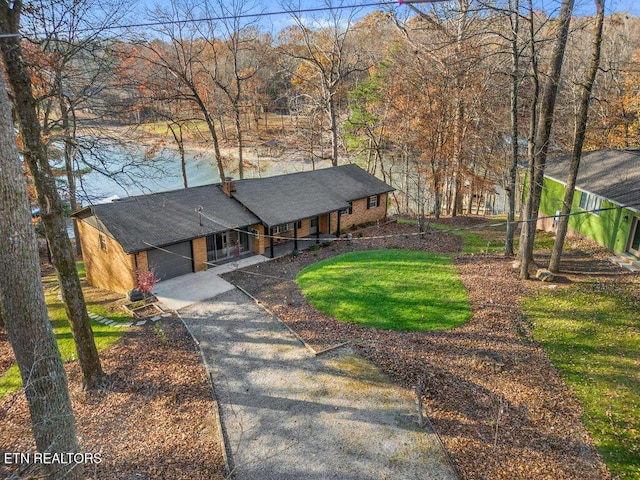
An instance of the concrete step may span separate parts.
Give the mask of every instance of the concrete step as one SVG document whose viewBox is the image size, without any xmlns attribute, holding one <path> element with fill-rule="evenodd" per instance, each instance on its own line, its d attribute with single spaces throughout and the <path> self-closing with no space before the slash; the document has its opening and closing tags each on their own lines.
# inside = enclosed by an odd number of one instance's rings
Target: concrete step
<svg viewBox="0 0 640 480">
<path fill-rule="evenodd" d="M 634 257 L 630 255 L 624 254 L 617 254 L 608 258 L 613 263 L 617 265 L 627 269 L 633 272 L 640 272 L 640 261 Z"/>
</svg>

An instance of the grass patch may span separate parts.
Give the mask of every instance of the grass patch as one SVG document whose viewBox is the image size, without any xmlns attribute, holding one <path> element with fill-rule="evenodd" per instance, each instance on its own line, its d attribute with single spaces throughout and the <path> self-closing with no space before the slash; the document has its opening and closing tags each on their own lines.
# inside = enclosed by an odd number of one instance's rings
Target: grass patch
<svg viewBox="0 0 640 480">
<path fill-rule="evenodd" d="M 543 345 L 553 362 L 579 399 L 584 409 L 583 420 L 611 472 L 614 477 L 624 479 L 640 478 L 640 327 L 638 319 L 640 304 L 635 284 L 604 289 L 585 284 L 564 290 L 542 292 L 535 297 L 523 302 L 525 313 L 532 323 L 534 336 Z"/>
<path fill-rule="evenodd" d="M 59 291 L 48 288 L 44 291 L 49 316 L 63 361 L 67 362 L 77 360 L 77 351 L 72 336 L 63 303 L 59 298 Z M 97 322 L 91 322 L 96 346 L 99 352 L 105 349 L 114 343 L 125 334 L 125 329 L 102 324 Z M 118 322 L 130 322 L 131 318 L 123 314 L 115 313 L 107 308 L 108 304 L 101 298 L 92 298 L 92 294 L 85 289 L 85 297 L 89 311 Z M 13 364 L 0 378 L 0 399 L 7 394 L 17 390 L 23 386 L 17 364 Z M 48 286 L 56 282 L 55 276 L 43 277 L 43 283 Z M 78 262 L 79 271 L 83 272 L 83 262 Z"/>
<path fill-rule="evenodd" d="M 453 230 L 451 233 L 455 234 L 463 239 L 463 253 L 497 253 L 504 252 L 504 244 L 506 225 L 491 229 L 484 227 L 481 232 L 479 227 L 473 230 Z M 434 223 L 429 223 L 429 227 L 438 230 L 451 230 L 452 227 L 445 225 Z"/>
<path fill-rule="evenodd" d="M 466 254 L 489 253 L 503 253 L 505 248 L 506 228 L 506 219 L 503 215 L 487 220 L 487 224 L 494 224 L 500 222 L 505 223 L 490 227 L 482 225 L 480 225 L 466 229 L 459 229 L 446 225 L 437 223 L 429 222 L 427 227 L 437 230 L 446 230 L 462 238 L 464 243 L 462 252 Z M 538 231 L 536 235 L 534 247 L 537 250 L 550 250 L 553 248 L 554 238 L 554 234 L 544 231 Z M 398 223 L 418 225 L 418 221 L 409 219 L 398 219 Z M 519 243 L 519 236 L 514 237 L 514 249 L 517 250 Z"/>
<path fill-rule="evenodd" d="M 449 256 L 438 254 L 397 250 L 377 250 L 350 253 L 319 262 L 304 269 L 297 275 L 297 281 L 307 299 L 319 310 L 340 320 L 383 329 L 418 331 L 448 329 L 461 325 L 469 319 L 471 314 L 467 293 Z"/>
<path fill-rule="evenodd" d="M 193 139 L 208 135 L 208 128 L 205 121 L 196 120 L 194 121 L 186 122 L 183 126 L 183 134 L 188 138 Z M 167 122 L 151 122 L 140 125 L 138 128 L 147 133 L 155 135 L 171 137 L 172 138 L 171 132 L 168 126 Z"/>
</svg>

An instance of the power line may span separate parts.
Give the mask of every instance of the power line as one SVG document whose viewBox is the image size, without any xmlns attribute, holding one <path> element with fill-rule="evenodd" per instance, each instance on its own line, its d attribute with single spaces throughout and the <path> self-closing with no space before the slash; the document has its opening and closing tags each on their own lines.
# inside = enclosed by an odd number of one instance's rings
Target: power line
<svg viewBox="0 0 640 480">
<path fill-rule="evenodd" d="M 199 18 L 178 20 L 160 20 L 151 22 L 117 25 L 108 25 L 100 27 L 79 29 L 79 33 L 97 32 L 102 31 L 143 28 L 176 25 L 184 25 L 194 23 L 198 23 L 218 21 L 235 20 L 246 18 L 256 18 L 285 15 L 311 13 L 351 9 L 358 9 L 372 7 L 378 7 L 398 4 L 394 1 L 382 1 L 376 2 L 360 4 L 342 5 L 330 7 L 321 7 L 292 10 L 286 10 L 271 12 L 262 12 Z"/>
<path fill-rule="evenodd" d="M 507 225 L 511 223 L 516 225 L 529 223 L 547 219 L 556 219 L 562 216 L 567 217 L 610 210 L 615 210 L 625 208 L 633 208 L 640 207 L 640 204 L 633 204 L 589 210 L 582 210 L 565 214 L 543 216 L 511 222 L 505 221 L 479 224 L 465 227 L 461 227 L 440 229 L 432 229 L 422 232 L 402 233 L 383 235 L 375 235 L 355 238 L 341 237 L 332 238 L 331 241 L 360 242 L 370 240 L 379 240 L 411 236 L 420 236 L 433 235 L 445 233 L 454 233 L 464 231 L 499 227 Z M 296 238 L 262 234 L 255 235 L 240 228 L 228 226 L 221 222 L 201 212 L 202 216 L 207 219 L 221 225 L 229 230 L 240 232 L 257 237 L 268 238 L 276 240 L 292 241 Z M 193 261 L 193 257 L 187 257 L 165 249 L 160 246 L 153 245 L 147 242 L 143 242 L 152 248 L 186 259 Z M 206 261 L 206 265 L 217 266 L 217 264 L 212 262 Z M 296 240 L 305 240 L 299 238 Z"/>
</svg>

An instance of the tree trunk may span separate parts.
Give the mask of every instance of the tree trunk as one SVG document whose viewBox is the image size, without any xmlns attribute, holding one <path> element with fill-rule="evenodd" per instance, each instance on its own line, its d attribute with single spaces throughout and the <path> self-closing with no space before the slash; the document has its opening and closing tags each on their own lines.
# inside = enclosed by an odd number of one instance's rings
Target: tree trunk
<svg viewBox="0 0 640 480">
<path fill-rule="evenodd" d="M 237 138 L 238 156 L 238 170 L 239 178 L 242 179 L 244 178 L 244 170 L 243 147 L 243 141 L 241 124 L 240 119 L 240 114 L 239 105 L 236 103 L 234 103 L 235 126 Z"/>
<path fill-rule="evenodd" d="M 41 136 L 41 129 L 36 113 L 36 105 L 32 92 L 31 81 L 23 58 L 18 36 L 0 39 L 0 44 L 9 81 L 12 87 L 25 150 L 24 157 L 29 167 L 35 185 L 46 237 L 52 254 L 52 260 L 57 272 L 66 311 L 77 351 L 85 388 L 94 388 L 100 384 L 103 374 L 86 308 L 84 297 L 76 268 L 73 250 L 66 228 L 65 215 Z M 18 32 L 19 11 L 12 9 L 1 9 L 0 14 L 0 24 L 5 32 Z M 19 8 L 18 3 L 14 8 Z"/>
<path fill-rule="evenodd" d="M 329 116 L 330 123 L 331 141 L 331 156 L 332 166 L 338 166 L 338 130 L 336 109 L 334 96 L 332 92 L 329 92 L 328 95 L 327 107 Z"/>
<path fill-rule="evenodd" d="M 506 191 L 508 198 L 507 227 L 505 242 L 505 256 L 512 256 L 514 252 L 514 239 L 516 227 L 515 221 L 517 168 L 519 156 L 519 146 L 518 142 L 519 136 L 518 110 L 519 106 L 518 98 L 519 82 L 519 69 L 520 57 L 518 47 L 519 25 L 519 0 L 514 0 L 513 5 L 510 0 L 511 13 L 512 43 L 511 87 L 510 91 L 511 107 L 511 130 L 512 144 L 508 183 Z"/>
<path fill-rule="evenodd" d="M 183 132 L 182 125 L 176 122 L 177 132 L 175 129 L 173 124 L 169 122 L 168 127 L 171 132 L 178 147 L 180 157 L 181 165 L 181 171 L 183 180 L 183 184 L 184 188 L 188 188 L 188 180 L 186 168 L 186 162 L 184 146 Z"/>
<path fill-rule="evenodd" d="M 190 85 L 194 98 L 204 117 L 212 139 L 218 172 L 221 183 L 225 178 L 224 165 L 220 149 L 218 136 L 214 121 L 209 111 L 204 102 L 199 95 L 196 88 Z M 224 126 L 224 123 L 221 118 L 221 125 Z"/>
<path fill-rule="evenodd" d="M 67 386 L 67 380 L 62 361 L 47 314 L 43 288 L 40 277 L 39 259 L 35 234 L 32 228 L 25 183 L 14 138 L 8 98 L 3 75 L 0 71 L 0 101 L 2 116 L 0 120 L 0 221 L 0 285 L 0 318 L 4 319 L 7 332 L 20 372 L 29 408 L 34 438 L 39 452 L 62 453 L 75 453 L 79 451 L 76 435 L 75 423 Z M 57 465 L 47 467 L 48 479 L 83 479 L 83 465 Z"/>
<path fill-rule="evenodd" d="M 528 4 L 529 16 L 528 20 L 529 36 L 531 80 L 533 85 L 530 103 L 530 117 L 527 141 L 527 159 L 529 166 L 527 178 L 530 184 L 533 177 L 535 144 L 538 118 L 538 107 L 540 92 L 540 82 L 538 62 L 535 35 L 536 31 L 534 14 L 534 10 L 532 4 L 532 0 L 528 0 Z M 525 237 L 531 233 L 528 230 L 532 227 L 528 210 L 531 206 L 530 202 L 525 202 L 523 211 L 524 221 L 521 228 L 518 256 L 523 258 L 523 248 L 525 244 Z M 531 194 L 530 185 L 527 185 L 527 199 Z M 530 263 L 533 259 L 529 257 L 526 262 Z"/>
<path fill-rule="evenodd" d="M 604 18 L 604 0 L 595 0 L 597 11 L 592 50 L 591 62 L 581 92 L 581 96 L 578 114 L 576 121 L 576 126 L 573 149 L 565 191 L 565 195 L 559 220 L 553 249 L 549 264 L 549 270 L 554 273 L 558 271 L 569 221 L 569 215 L 572 206 L 578 172 L 586 130 L 591 94 L 597 73 L 599 68 Z"/>
<path fill-rule="evenodd" d="M 70 110 L 66 104 L 66 100 L 63 94 L 59 93 L 59 105 L 61 114 L 62 126 L 64 137 L 64 153 L 65 167 L 67 179 L 70 205 L 72 212 L 79 210 L 79 205 L 77 199 L 76 174 L 74 166 L 74 155 L 75 127 L 72 128 L 70 118 Z M 75 244 L 75 252 L 78 256 L 82 255 L 79 230 L 77 226 L 77 220 L 73 220 Z M 61 82 L 58 82 L 58 92 L 63 92 Z"/>
<path fill-rule="evenodd" d="M 574 4 L 574 0 L 563 0 L 558 20 L 560 26 L 551 57 L 551 70 L 549 74 L 549 79 L 544 91 L 541 107 L 533 154 L 533 177 L 530 177 L 526 211 L 529 227 L 524 229 L 520 275 L 520 279 L 528 279 L 534 244 L 536 229 L 536 220 L 538 215 L 550 138 L 554 117 L 555 104 L 560 81 L 566 43 Z"/>
</svg>

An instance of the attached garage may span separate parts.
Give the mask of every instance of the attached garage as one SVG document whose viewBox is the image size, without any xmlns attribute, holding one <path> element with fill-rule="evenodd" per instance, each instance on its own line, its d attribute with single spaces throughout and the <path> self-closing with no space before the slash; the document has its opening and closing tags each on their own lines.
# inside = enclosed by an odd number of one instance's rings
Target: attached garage
<svg viewBox="0 0 640 480">
<path fill-rule="evenodd" d="M 150 270 L 154 272 L 156 277 L 160 280 L 163 280 L 187 274 L 193 272 L 193 254 L 190 240 L 188 241 L 162 247 L 162 249 L 155 249 L 147 251 L 147 257 Z"/>
</svg>

